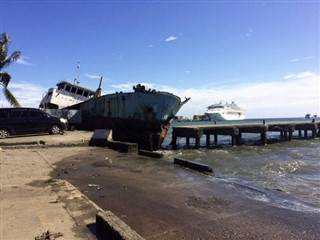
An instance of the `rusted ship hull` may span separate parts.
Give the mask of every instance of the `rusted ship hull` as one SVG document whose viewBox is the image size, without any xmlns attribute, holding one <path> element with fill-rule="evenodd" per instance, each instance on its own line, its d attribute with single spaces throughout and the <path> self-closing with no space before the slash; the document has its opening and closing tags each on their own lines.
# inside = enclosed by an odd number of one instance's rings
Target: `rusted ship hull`
<svg viewBox="0 0 320 240">
<path fill-rule="evenodd" d="M 137 91 L 129 93 L 118 93 L 101 96 L 66 108 L 69 109 L 78 110 L 81 115 L 81 123 L 77 124 L 77 128 L 85 130 L 104 129 L 113 129 L 113 140 L 118 141 L 122 141 L 138 143 L 140 149 L 155 150 L 159 149 L 166 135 L 172 119 L 181 107 L 188 99 L 182 102 L 179 97 L 166 92 L 144 91 Z"/>
</svg>

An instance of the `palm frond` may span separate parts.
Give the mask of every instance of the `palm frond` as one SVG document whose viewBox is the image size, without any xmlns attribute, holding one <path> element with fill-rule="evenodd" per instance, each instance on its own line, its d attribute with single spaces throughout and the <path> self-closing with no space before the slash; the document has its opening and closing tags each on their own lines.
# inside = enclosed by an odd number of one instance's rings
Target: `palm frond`
<svg viewBox="0 0 320 240">
<path fill-rule="evenodd" d="M 3 62 L 6 58 L 8 49 L 8 45 L 10 41 L 9 37 L 7 33 L 2 33 L 0 39 L 0 64 Z M 0 66 L 0 70 L 1 68 L 1 64 Z"/>
<path fill-rule="evenodd" d="M 8 34 L 5 32 L 0 35 L 0 70 L 4 67 L 8 65 L 12 62 L 17 60 L 21 55 L 21 51 L 16 51 L 12 53 L 9 57 L 7 57 L 8 47 L 9 42 L 10 44 L 10 39 Z M 20 103 L 17 100 L 10 91 L 7 87 L 10 81 L 11 77 L 9 73 L 5 72 L 0 72 L 0 84 L 3 88 L 3 93 L 6 99 L 9 103 L 12 106 L 17 107 L 21 107 Z"/>
<path fill-rule="evenodd" d="M 3 93 L 10 105 L 14 107 L 21 107 L 20 103 L 17 100 L 13 95 L 8 88 L 3 88 Z"/>
<path fill-rule="evenodd" d="M 10 39 L 7 33 L 5 32 L 1 34 L 0 39 L 0 44 L 4 44 L 5 43 L 10 42 Z"/>
<path fill-rule="evenodd" d="M 7 87 L 10 81 L 11 77 L 9 73 L 5 72 L 0 72 L 0 83 L 4 88 L 8 88 Z"/>
<path fill-rule="evenodd" d="M 21 56 L 21 52 L 20 51 L 16 51 L 12 53 L 10 57 L 6 58 L 8 59 L 12 62 L 13 61 L 19 60 L 17 59 Z"/>
<path fill-rule="evenodd" d="M 7 66 L 14 61 L 15 61 L 21 56 L 21 52 L 19 51 L 15 51 L 15 52 L 11 54 L 12 55 L 8 57 L 1 62 L 0 63 L 0 69 L 1 69 Z"/>
</svg>

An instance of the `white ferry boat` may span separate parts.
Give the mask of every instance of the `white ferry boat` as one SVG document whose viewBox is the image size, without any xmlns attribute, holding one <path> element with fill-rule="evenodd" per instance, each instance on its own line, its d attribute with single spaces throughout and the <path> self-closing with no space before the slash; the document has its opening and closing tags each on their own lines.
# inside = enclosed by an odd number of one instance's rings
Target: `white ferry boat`
<svg viewBox="0 0 320 240">
<path fill-rule="evenodd" d="M 246 113 L 245 109 L 242 108 L 233 102 L 231 104 L 220 101 L 219 103 L 211 105 L 207 107 L 207 111 L 205 113 L 210 119 L 211 121 L 215 121 L 234 120 L 241 120 L 245 119 Z"/>
<path fill-rule="evenodd" d="M 57 88 L 50 88 L 46 94 L 44 96 L 41 101 L 39 105 L 39 108 L 44 109 L 61 109 L 82 102 L 86 101 L 93 97 L 95 93 L 95 91 L 82 87 L 78 84 L 73 84 L 66 81 L 62 81 L 56 84 Z"/>
</svg>

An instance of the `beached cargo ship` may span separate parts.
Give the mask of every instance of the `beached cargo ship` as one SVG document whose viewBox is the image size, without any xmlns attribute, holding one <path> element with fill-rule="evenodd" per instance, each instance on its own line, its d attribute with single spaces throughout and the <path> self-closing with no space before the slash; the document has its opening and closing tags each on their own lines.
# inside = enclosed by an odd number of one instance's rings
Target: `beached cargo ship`
<svg viewBox="0 0 320 240">
<path fill-rule="evenodd" d="M 107 129 L 112 129 L 112 134 L 113 140 L 138 143 L 140 149 L 153 150 L 158 150 L 160 147 L 168 131 L 171 121 L 175 116 L 179 110 L 190 98 L 187 98 L 183 101 L 177 96 L 167 92 L 161 92 L 154 90 L 146 90 L 144 86 L 139 84 L 133 87 L 134 92 L 123 93 L 123 92 L 104 95 L 100 97 L 101 89 L 101 79 L 99 87 L 93 97 L 85 101 L 62 108 L 60 112 L 67 117 L 70 123 L 77 129 L 84 130 Z M 42 101 L 42 106 L 51 106 L 49 103 Z M 46 95 L 44 99 L 51 100 Z"/>
</svg>

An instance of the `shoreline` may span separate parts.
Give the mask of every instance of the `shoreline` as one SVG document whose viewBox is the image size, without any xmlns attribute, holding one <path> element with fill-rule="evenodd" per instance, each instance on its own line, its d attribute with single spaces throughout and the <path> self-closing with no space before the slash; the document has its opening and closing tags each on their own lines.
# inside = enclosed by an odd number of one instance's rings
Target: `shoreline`
<svg viewBox="0 0 320 240">
<path fill-rule="evenodd" d="M 103 149 L 93 149 L 91 153 L 74 156 L 58 163 L 57 169 L 66 169 L 70 172 L 62 176 L 69 181 L 105 210 L 111 210 L 144 238 L 149 239 L 246 239 L 317 239 L 320 235 L 320 221 L 319 214 L 294 211 L 273 206 L 267 203 L 248 198 L 232 186 L 213 181 L 207 175 L 177 166 L 172 163 L 146 158 L 142 156 L 121 154 L 116 156 L 111 155 Z M 91 188 L 87 184 L 99 185 L 99 189 Z"/>
</svg>

